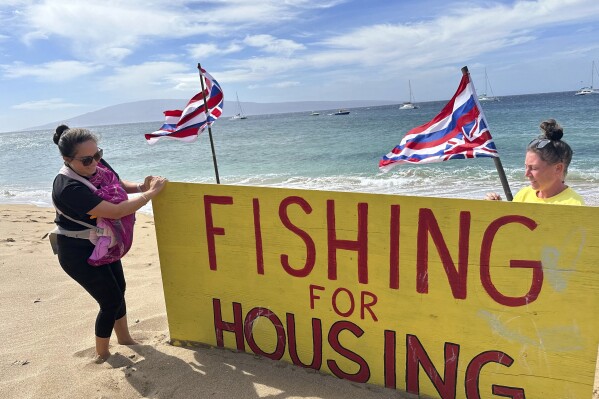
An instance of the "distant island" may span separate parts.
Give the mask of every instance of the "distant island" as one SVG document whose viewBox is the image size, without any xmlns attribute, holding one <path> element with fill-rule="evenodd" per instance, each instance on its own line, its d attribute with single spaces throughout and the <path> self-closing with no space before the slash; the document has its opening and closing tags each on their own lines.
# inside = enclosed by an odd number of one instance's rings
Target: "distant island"
<svg viewBox="0 0 599 399">
<path fill-rule="evenodd" d="M 188 100 L 182 99 L 153 99 L 126 103 L 110 106 L 91 112 L 71 117 L 64 120 L 57 121 L 42 125 L 28 128 L 21 130 L 30 130 L 53 129 L 59 124 L 64 123 L 74 127 L 81 127 L 146 122 L 155 122 L 159 125 L 163 120 L 163 112 L 167 110 L 184 108 Z M 365 100 L 354 100 L 350 101 L 309 101 L 270 103 L 240 102 L 247 116 L 258 115 L 331 110 L 342 108 L 352 108 L 398 104 L 398 101 Z M 225 100 L 222 118 L 229 118 L 235 114 L 237 107 L 236 102 Z"/>
</svg>

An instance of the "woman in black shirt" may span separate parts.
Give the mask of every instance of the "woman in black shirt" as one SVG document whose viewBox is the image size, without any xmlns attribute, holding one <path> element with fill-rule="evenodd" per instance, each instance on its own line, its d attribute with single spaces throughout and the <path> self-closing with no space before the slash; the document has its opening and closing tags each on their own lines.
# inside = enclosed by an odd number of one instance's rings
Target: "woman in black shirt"
<svg viewBox="0 0 599 399">
<path fill-rule="evenodd" d="M 143 183 L 136 184 L 119 179 L 121 188 L 127 193 L 141 192 L 139 196 L 115 204 L 105 200 L 94 194 L 86 184 L 59 173 L 56 177 L 53 184 L 52 198 L 55 206 L 58 210 L 55 222 L 64 233 L 57 235 L 57 250 L 59 262 L 64 271 L 77 282 L 98 302 L 100 309 L 95 322 L 96 348 L 96 362 L 101 363 L 110 356 L 109 341 L 113 328 L 119 344 L 128 345 L 136 343 L 130 335 L 127 322 L 124 293 L 126 285 L 122 265 L 120 260 L 101 266 L 92 266 L 87 261 L 94 249 L 94 245 L 89 239 L 73 238 L 71 232 L 83 231 L 87 228 L 70 219 L 96 226 L 96 218 L 118 219 L 134 213 L 160 192 L 166 183 L 166 179 L 158 176 L 147 176 Z M 57 144 L 66 166 L 83 178 L 88 179 L 96 174 L 101 163 L 103 170 L 118 175 L 103 158 L 102 150 L 98 148 L 96 136 L 86 129 L 75 128 L 71 129 L 62 124 L 56 130 L 53 140 Z"/>
</svg>

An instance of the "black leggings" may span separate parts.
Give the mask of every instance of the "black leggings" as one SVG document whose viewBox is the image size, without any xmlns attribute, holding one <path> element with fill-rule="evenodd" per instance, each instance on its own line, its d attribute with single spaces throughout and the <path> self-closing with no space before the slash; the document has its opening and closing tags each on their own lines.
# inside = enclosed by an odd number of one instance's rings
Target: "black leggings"
<svg viewBox="0 0 599 399">
<path fill-rule="evenodd" d="M 58 256 L 59 262 L 64 271 L 84 288 L 100 305 L 100 310 L 97 316 L 95 326 L 95 336 L 102 338 L 110 338 L 115 321 L 126 315 L 126 307 L 124 294 L 126 286 L 121 260 L 106 265 L 98 266 L 90 266 L 87 261 L 95 246 L 88 240 L 75 238 L 58 235 Z"/>
</svg>

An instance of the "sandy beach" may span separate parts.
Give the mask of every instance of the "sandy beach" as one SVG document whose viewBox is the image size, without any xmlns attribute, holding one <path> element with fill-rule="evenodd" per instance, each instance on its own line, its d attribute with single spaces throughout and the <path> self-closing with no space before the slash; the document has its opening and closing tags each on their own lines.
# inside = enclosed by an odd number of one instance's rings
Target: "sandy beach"
<svg viewBox="0 0 599 399">
<path fill-rule="evenodd" d="M 183 348 L 170 345 L 153 219 L 149 215 L 138 214 L 133 248 L 123 261 L 127 283 L 126 297 L 131 334 L 140 344 L 132 346 L 122 346 L 111 340 L 111 357 L 108 362 L 98 365 L 93 363 L 94 345 L 93 327 L 98 308 L 94 300 L 62 270 L 44 234 L 53 228 L 54 209 L 23 205 L 5 205 L 0 205 L 0 265 L 2 276 L 0 283 L 0 337 L 0 397 L 7 398 L 263 398 L 409 398 L 415 396 L 373 385 L 356 384 L 325 374 L 249 354 L 211 347 Z"/>
</svg>

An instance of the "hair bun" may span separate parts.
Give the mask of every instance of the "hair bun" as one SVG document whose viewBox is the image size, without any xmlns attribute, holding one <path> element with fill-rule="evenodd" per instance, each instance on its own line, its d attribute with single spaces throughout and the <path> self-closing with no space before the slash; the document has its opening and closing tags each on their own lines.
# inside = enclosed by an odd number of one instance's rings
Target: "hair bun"
<svg viewBox="0 0 599 399">
<path fill-rule="evenodd" d="M 544 121 L 540 124 L 540 128 L 543 132 L 543 136 L 548 139 L 554 141 L 559 141 L 563 136 L 563 130 L 561 126 L 557 123 L 555 119 L 549 119 Z"/>
<path fill-rule="evenodd" d="M 53 142 L 58 145 L 60 138 L 64 131 L 68 130 L 70 128 L 66 125 L 62 124 L 63 125 L 60 125 L 56 128 L 55 133 L 53 137 Z"/>
</svg>

